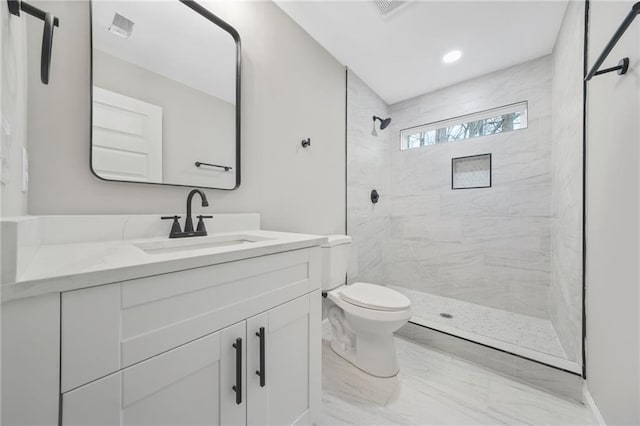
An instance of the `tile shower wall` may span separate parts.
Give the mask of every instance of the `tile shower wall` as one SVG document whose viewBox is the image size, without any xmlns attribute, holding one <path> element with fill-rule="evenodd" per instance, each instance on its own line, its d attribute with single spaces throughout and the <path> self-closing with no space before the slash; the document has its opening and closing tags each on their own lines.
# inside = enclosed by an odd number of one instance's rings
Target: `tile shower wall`
<svg viewBox="0 0 640 426">
<path fill-rule="evenodd" d="M 389 249 L 387 254 L 388 284 L 414 289 L 542 318 L 549 319 L 549 290 L 551 270 L 551 58 L 547 56 L 392 105 L 389 110 L 393 120 L 390 128 L 391 184 Z M 529 128 L 497 135 L 403 151 L 399 149 L 399 131 L 405 128 L 527 100 Z M 493 187 L 484 189 L 451 190 L 451 158 L 492 152 Z"/>
<path fill-rule="evenodd" d="M 583 130 L 582 126 L 583 102 L 583 66 L 584 2 L 569 2 L 553 54 L 552 103 L 553 120 L 552 125 L 552 194 L 551 251 L 550 317 L 568 359 L 581 360 L 582 278 L 582 188 Z"/>
<path fill-rule="evenodd" d="M 347 231 L 353 238 L 352 251 L 348 273 L 349 282 L 362 281 L 383 284 L 387 282 L 387 269 L 385 251 L 388 243 L 390 195 L 389 186 L 389 172 L 390 162 L 389 153 L 391 129 L 381 130 L 377 121 L 378 137 L 372 135 L 372 115 L 384 117 L 389 116 L 388 105 L 351 71 L 347 72 L 347 223 Z M 376 189 L 380 195 L 379 203 L 375 204 L 371 203 L 370 194 L 372 189 Z"/>
</svg>

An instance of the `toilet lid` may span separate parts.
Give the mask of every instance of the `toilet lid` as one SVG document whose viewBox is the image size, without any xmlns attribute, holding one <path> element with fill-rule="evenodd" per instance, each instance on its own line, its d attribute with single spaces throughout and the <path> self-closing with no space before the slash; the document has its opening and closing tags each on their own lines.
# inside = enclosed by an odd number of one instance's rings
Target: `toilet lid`
<svg viewBox="0 0 640 426">
<path fill-rule="evenodd" d="M 341 299 L 351 304 L 366 308 L 378 310 L 391 311 L 396 311 L 410 308 L 410 300 L 402 294 L 396 291 L 380 285 L 358 282 L 341 287 L 340 294 Z"/>
</svg>

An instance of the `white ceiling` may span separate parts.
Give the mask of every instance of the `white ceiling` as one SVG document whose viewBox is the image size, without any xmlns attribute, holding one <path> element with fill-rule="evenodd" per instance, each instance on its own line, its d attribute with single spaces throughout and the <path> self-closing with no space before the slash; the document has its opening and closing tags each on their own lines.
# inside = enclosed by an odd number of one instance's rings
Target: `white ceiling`
<svg viewBox="0 0 640 426">
<path fill-rule="evenodd" d="M 178 1 L 130 1 L 92 1 L 93 46 L 114 56 L 231 103 L 235 104 L 236 48 L 234 40 L 228 33 Z M 108 31 L 115 12 L 134 22 L 132 34 L 127 40 Z"/>
<path fill-rule="evenodd" d="M 298 1 L 276 0 L 277 5 L 341 62 L 351 69 L 388 103 L 391 104 L 459 82 L 551 53 L 566 9 L 567 1 L 412 1 L 386 16 L 381 15 L 373 1 Z M 457 48 L 463 52 L 462 58 L 454 64 L 444 64 L 441 57 L 446 53 Z"/>
</svg>

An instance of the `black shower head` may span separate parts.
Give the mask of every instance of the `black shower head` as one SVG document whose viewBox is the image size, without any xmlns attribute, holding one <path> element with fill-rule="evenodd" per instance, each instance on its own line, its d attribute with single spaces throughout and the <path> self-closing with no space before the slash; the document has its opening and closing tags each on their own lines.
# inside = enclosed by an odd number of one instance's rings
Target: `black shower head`
<svg viewBox="0 0 640 426">
<path fill-rule="evenodd" d="M 382 119 L 382 118 L 375 116 L 373 116 L 373 121 L 378 120 L 381 122 L 380 127 L 381 130 L 383 130 L 388 127 L 391 121 L 391 118 Z"/>
</svg>

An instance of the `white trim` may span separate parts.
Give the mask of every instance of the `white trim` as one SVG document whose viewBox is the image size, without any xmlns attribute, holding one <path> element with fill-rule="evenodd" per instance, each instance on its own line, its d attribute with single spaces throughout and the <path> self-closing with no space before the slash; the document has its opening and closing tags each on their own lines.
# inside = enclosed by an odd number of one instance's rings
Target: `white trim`
<svg viewBox="0 0 640 426">
<path fill-rule="evenodd" d="M 604 418 L 600 412 L 595 401 L 590 393 L 588 389 L 586 381 L 583 390 L 583 398 L 586 405 L 590 408 L 594 415 L 597 421 L 600 426 L 608 426 Z"/>
</svg>

